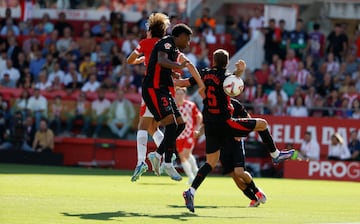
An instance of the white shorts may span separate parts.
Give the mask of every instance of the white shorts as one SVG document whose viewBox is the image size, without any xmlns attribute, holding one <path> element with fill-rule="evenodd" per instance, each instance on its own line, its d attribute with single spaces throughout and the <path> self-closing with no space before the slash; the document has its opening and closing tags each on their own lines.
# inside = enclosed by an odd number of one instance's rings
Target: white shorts
<svg viewBox="0 0 360 224">
<path fill-rule="evenodd" d="M 140 108 L 140 117 L 147 117 L 152 118 L 154 117 L 152 113 L 150 112 L 143 99 L 142 100 Z"/>
</svg>

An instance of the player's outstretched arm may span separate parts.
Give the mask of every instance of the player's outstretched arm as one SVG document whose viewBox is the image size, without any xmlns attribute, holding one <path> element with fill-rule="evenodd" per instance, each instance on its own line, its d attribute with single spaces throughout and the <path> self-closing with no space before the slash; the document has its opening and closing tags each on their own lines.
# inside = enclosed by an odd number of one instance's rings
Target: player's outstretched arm
<svg viewBox="0 0 360 224">
<path fill-rule="evenodd" d="M 198 86 L 199 90 L 198 90 L 201 97 L 204 98 L 205 96 L 205 92 L 204 94 L 205 89 L 205 85 L 197 69 L 194 64 L 190 62 L 188 58 L 183 54 L 181 54 L 179 58 L 179 62 L 182 63 L 186 61 L 188 62 L 186 65 L 190 73 L 195 80 Z"/>
<path fill-rule="evenodd" d="M 236 70 L 234 71 L 234 75 L 238 77 L 241 77 L 243 74 L 246 68 L 246 64 L 244 60 L 241 59 L 239 60 L 235 63 Z"/>
<path fill-rule="evenodd" d="M 144 62 L 145 61 L 145 57 L 143 56 L 138 55 L 134 50 L 128 57 L 127 59 L 127 63 L 130 64 L 140 64 Z"/>
<path fill-rule="evenodd" d="M 163 67 L 165 68 L 172 69 L 181 69 L 187 66 L 185 65 L 189 63 L 189 61 L 184 61 L 180 63 L 172 61 L 168 59 L 168 54 L 165 52 L 160 51 L 159 53 L 158 51 L 158 64 Z"/>
</svg>

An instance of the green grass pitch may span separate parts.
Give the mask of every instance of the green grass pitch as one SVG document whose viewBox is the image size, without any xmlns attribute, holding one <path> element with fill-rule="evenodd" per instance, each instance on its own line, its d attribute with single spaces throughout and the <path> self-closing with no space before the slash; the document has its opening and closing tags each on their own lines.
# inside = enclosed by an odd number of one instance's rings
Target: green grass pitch
<svg viewBox="0 0 360 224">
<path fill-rule="evenodd" d="M 20 165 L 8 164 L 0 164 L 0 224 L 43 224 L 128 223 L 167 223 L 194 223 L 198 224 L 225 223 L 277 223 L 360 223 L 360 184 L 353 182 L 320 181 L 256 178 L 255 183 L 266 192 L 268 201 L 257 208 L 247 208 L 249 201 L 235 186 L 230 177 L 225 177 L 212 175 L 207 178 L 197 192 L 195 199 L 195 213 L 188 212 L 184 205 L 182 193 L 186 188 L 186 178 L 180 182 L 175 182 L 166 176 L 156 177 L 150 171 L 135 184 L 130 181 L 131 171 L 62 167 Z"/>
</svg>

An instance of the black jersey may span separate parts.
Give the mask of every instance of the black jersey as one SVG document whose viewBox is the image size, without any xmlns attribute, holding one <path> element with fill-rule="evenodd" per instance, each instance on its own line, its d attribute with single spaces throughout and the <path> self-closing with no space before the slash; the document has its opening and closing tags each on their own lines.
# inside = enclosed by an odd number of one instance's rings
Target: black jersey
<svg viewBox="0 0 360 224">
<path fill-rule="evenodd" d="M 223 89 L 223 82 L 226 77 L 226 69 L 220 68 L 215 67 L 210 69 L 208 68 L 202 70 L 201 73 L 202 78 L 205 85 L 205 97 L 203 101 L 204 106 L 203 109 L 203 116 L 204 124 L 213 126 L 214 125 L 220 124 L 220 125 L 230 118 L 232 113 L 232 107 L 230 103 L 230 96 L 226 95 Z"/>
<path fill-rule="evenodd" d="M 231 104 L 233 107 L 233 112 L 232 117 L 235 118 L 246 118 L 248 117 L 248 113 L 243 104 L 238 101 L 238 100 L 231 98 Z"/>
<path fill-rule="evenodd" d="M 173 87 L 173 81 L 171 76 L 172 70 L 168 68 L 161 67 L 158 63 L 158 52 L 164 52 L 168 55 L 168 59 L 175 62 L 178 58 L 180 54 L 179 49 L 175 45 L 174 38 L 171 36 L 166 36 L 157 42 L 152 50 L 147 68 L 147 74 L 144 79 L 143 84 L 143 88 L 156 88 L 154 89 Z"/>
</svg>

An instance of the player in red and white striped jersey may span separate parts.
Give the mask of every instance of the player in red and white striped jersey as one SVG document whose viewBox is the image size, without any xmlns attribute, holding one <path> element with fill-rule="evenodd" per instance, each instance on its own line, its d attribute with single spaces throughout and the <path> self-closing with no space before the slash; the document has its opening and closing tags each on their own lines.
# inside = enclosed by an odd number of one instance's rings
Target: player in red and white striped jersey
<svg viewBox="0 0 360 224">
<path fill-rule="evenodd" d="M 175 93 L 175 101 L 182 117 L 185 122 L 185 128 L 176 141 L 176 146 L 180 159 L 182 167 L 189 179 L 188 182 L 190 185 L 197 174 L 198 168 L 195 157 L 193 156 L 192 151 L 195 145 L 195 131 L 200 129 L 200 127 L 202 124 L 202 114 L 197 107 L 195 103 L 188 100 L 186 100 L 186 87 L 177 87 Z"/>
</svg>

